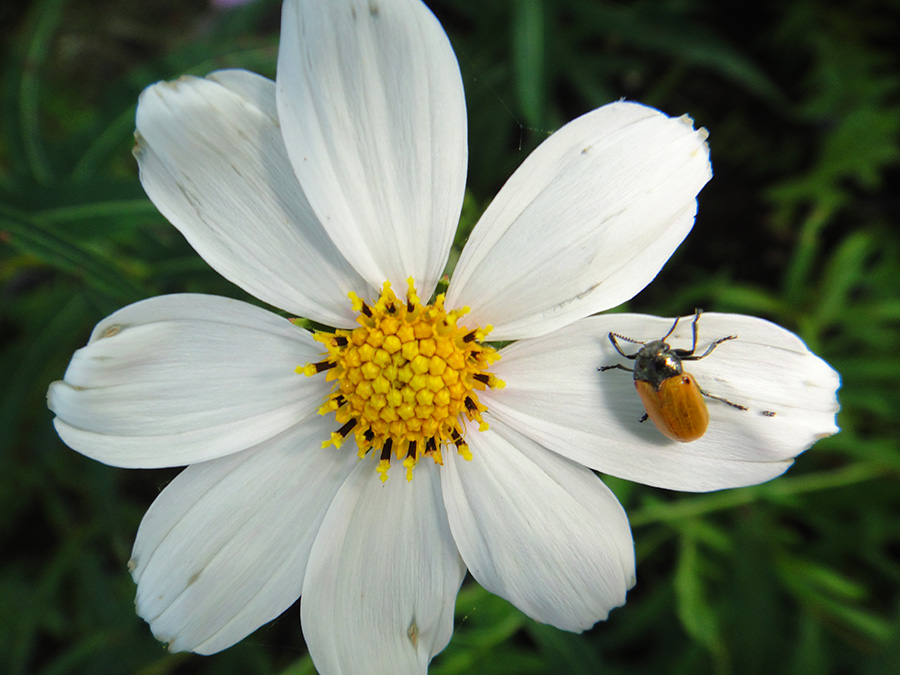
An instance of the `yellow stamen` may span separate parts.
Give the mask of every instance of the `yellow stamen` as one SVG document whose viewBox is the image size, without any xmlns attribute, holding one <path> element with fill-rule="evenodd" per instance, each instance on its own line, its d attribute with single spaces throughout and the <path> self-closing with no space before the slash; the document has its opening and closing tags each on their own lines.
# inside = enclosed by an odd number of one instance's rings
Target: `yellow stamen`
<svg viewBox="0 0 900 675">
<path fill-rule="evenodd" d="M 503 382 L 487 371 L 501 356 L 483 342 L 492 327 L 468 328 L 457 324 L 468 308 L 445 311 L 443 295 L 439 295 L 432 304 L 423 306 L 415 290 L 413 280 L 409 279 L 405 303 L 396 297 L 389 282 L 385 282 L 380 297 L 371 306 L 351 291 L 349 295 L 359 325 L 356 329 L 314 333 L 314 338 L 327 349 L 321 361 L 298 366 L 297 372 L 309 376 L 325 373 L 326 380 L 335 382 L 334 389 L 319 409 L 321 415 L 334 413 L 336 422 L 342 426 L 322 445 L 339 447 L 352 431 L 361 458 L 373 450 L 380 455 L 376 469 L 382 481 L 386 480 L 392 457 L 402 461 L 408 481 L 412 479 L 413 469 L 422 457 L 431 457 L 437 466 L 443 463 L 441 451 L 444 446 L 455 445 L 463 459 L 470 460 L 473 455 L 464 439 L 467 421 L 476 422 L 480 432 L 489 428 L 483 417 L 486 408 L 478 399 L 477 391 L 505 386 Z"/>
</svg>

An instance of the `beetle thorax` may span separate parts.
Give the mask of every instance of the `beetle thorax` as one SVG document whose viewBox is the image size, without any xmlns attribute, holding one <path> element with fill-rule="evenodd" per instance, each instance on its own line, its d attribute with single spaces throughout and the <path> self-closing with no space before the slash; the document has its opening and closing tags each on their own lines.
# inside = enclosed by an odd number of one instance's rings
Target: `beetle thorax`
<svg viewBox="0 0 900 675">
<path fill-rule="evenodd" d="M 661 340 L 656 340 L 648 343 L 640 350 L 635 360 L 634 375 L 634 381 L 646 381 L 658 389 L 661 383 L 667 379 L 681 375 L 683 371 L 681 360 L 673 351 L 667 343 Z"/>
</svg>

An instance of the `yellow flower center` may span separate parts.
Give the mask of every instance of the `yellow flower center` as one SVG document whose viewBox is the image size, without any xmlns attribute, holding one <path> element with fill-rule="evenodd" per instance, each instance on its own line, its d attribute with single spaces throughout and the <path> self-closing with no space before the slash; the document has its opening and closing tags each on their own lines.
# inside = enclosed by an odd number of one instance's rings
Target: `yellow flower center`
<svg viewBox="0 0 900 675">
<path fill-rule="evenodd" d="M 466 460 L 471 459 L 471 453 L 465 440 L 466 420 L 478 422 L 480 432 L 489 428 L 481 415 L 486 409 L 476 394 L 487 387 L 503 388 L 503 382 L 486 371 L 500 356 L 494 349 L 482 343 L 492 327 L 470 329 L 457 323 L 469 308 L 445 311 L 443 295 L 439 295 L 431 305 L 423 305 L 416 293 L 413 280 L 409 279 L 405 302 L 398 300 L 389 282 L 385 282 L 380 297 L 371 307 L 352 292 L 350 296 L 359 326 L 351 331 L 338 329 L 333 332 L 316 332 L 314 338 L 328 349 L 322 361 L 298 367 L 296 372 L 311 376 L 325 372 L 327 380 L 336 382 L 333 390 L 319 410 L 322 415 L 333 413 L 340 426 L 322 446 L 339 446 L 353 432 L 361 459 L 371 451 L 379 456 L 377 468 L 382 481 L 386 480 L 392 457 L 402 461 L 409 481 L 419 459 L 426 456 L 441 466 L 443 446 L 453 445 Z"/>
</svg>

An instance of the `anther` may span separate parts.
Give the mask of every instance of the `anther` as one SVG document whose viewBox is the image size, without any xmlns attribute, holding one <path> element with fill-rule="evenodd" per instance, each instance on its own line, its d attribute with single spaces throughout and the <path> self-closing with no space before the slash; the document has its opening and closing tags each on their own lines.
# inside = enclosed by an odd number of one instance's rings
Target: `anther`
<svg viewBox="0 0 900 675">
<path fill-rule="evenodd" d="M 347 338 L 343 336 L 338 335 L 333 337 L 332 341 L 332 345 L 336 347 L 342 347 L 346 346 L 349 342 Z"/>
<path fill-rule="evenodd" d="M 370 318 L 374 315 L 373 314 L 372 311 L 364 301 L 362 301 L 360 311 L 366 316 Z"/>
<path fill-rule="evenodd" d="M 322 361 L 312 364 L 311 364 L 315 370 L 315 375 L 325 371 L 336 367 L 337 363 L 330 361 Z"/>
<path fill-rule="evenodd" d="M 413 441 L 409 441 L 407 457 L 415 459 L 416 455 L 416 451 L 417 445 L 416 441 L 412 440 Z"/>
<path fill-rule="evenodd" d="M 393 442 L 391 438 L 386 439 L 382 448 L 380 459 L 383 461 L 388 461 L 390 460 Z"/>
<path fill-rule="evenodd" d="M 462 339 L 464 343 L 468 343 L 474 341 L 476 338 L 477 331 L 473 330 L 468 333 L 464 335 Z"/>
<path fill-rule="evenodd" d="M 490 376 L 486 374 L 482 373 L 475 373 L 472 378 L 486 385 L 490 382 Z"/>
<path fill-rule="evenodd" d="M 385 442 L 381 453 L 380 460 L 376 469 L 380 479 L 384 483 L 387 479 L 387 473 L 390 467 L 390 460 L 392 443 L 391 439 L 387 439 Z"/>
<path fill-rule="evenodd" d="M 478 407 L 471 398 L 467 396 L 464 401 L 465 406 L 468 411 L 473 412 L 478 412 Z"/>
<path fill-rule="evenodd" d="M 341 437 L 346 438 L 350 432 L 357 424 L 357 419 L 352 418 L 339 428 L 337 432 Z"/>
<path fill-rule="evenodd" d="M 331 433 L 330 438 L 322 443 L 323 448 L 333 445 L 337 448 L 340 448 L 346 438 L 352 430 L 357 425 L 357 419 L 351 418 L 339 429 L 335 432 Z"/>
<path fill-rule="evenodd" d="M 457 449 L 458 454 L 462 456 L 467 461 L 472 460 L 472 455 L 468 445 L 461 436 L 458 431 L 454 429 L 451 433 L 452 440 Z"/>
</svg>

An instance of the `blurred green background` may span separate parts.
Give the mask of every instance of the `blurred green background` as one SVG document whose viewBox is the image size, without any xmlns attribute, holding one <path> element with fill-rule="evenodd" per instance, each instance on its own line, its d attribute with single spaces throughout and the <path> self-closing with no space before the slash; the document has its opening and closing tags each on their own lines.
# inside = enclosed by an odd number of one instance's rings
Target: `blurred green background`
<svg viewBox="0 0 900 675">
<path fill-rule="evenodd" d="M 765 316 L 797 332 L 843 375 L 839 435 L 818 443 L 783 477 L 763 486 L 701 495 L 672 493 L 609 479 L 632 519 L 638 559 L 638 582 L 625 607 L 581 637 L 536 624 L 469 581 L 460 593 L 455 638 L 431 668 L 436 674 L 751 673 L 900 673 L 900 226 L 900 4 L 899 0 L 718 2 L 695 0 L 431 0 L 457 51 L 466 87 L 470 127 L 469 192 L 458 244 L 508 175 L 552 130 L 583 112 L 621 97 L 642 101 L 674 115 L 686 112 L 708 129 L 715 177 L 702 193 L 696 227 L 654 283 L 629 304 L 629 309 L 664 315 L 687 314 L 695 307 Z M 139 520 L 152 499 L 177 471 L 129 471 L 102 466 L 65 448 L 54 433 L 44 394 L 99 319 L 127 303 L 157 294 L 190 290 L 244 297 L 209 269 L 144 197 L 131 154 L 134 108 L 140 89 L 156 80 L 240 66 L 274 77 L 280 12 L 278 0 L 261 0 L 227 11 L 202 0 L 36 0 L 0 5 L 0 348 L 0 673 L 26 673 L 313 673 L 300 633 L 298 605 L 238 645 L 213 657 L 166 653 L 133 611 L 134 588 L 125 566 Z"/>
</svg>

